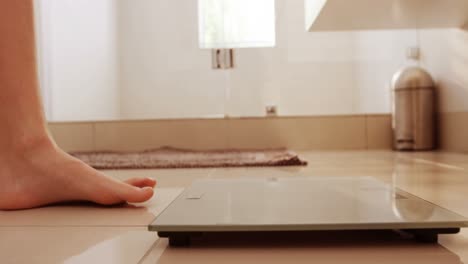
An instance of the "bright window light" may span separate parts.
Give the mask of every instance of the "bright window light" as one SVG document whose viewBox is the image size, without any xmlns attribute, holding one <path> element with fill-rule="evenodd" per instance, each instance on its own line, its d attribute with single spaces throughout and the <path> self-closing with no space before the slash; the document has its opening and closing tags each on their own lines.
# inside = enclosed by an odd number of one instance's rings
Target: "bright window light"
<svg viewBox="0 0 468 264">
<path fill-rule="evenodd" d="M 275 25 L 275 0 L 198 0 L 199 10 L 199 42 L 200 48 L 207 49 L 239 48 L 260 47 L 274 47 L 276 42 Z"/>
</svg>

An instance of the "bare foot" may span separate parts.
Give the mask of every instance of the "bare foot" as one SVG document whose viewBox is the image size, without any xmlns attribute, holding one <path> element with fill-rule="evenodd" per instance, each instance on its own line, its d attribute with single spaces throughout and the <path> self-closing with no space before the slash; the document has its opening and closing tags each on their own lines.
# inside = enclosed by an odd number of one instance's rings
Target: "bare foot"
<svg viewBox="0 0 468 264">
<path fill-rule="evenodd" d="M 135 178 L 122 182 L 107 176 L 60 150 L 51 144 L 47 143 L 36 147 L 13 151 L 0 150 L 0 210 L 11 210 L 32 208 L 60 202 L 75 201 L 89 201 L 104 205 L 111 205 L 126 202 L 143 202 L 151 198 L 156 181 L 149 178 Z"/>
</svg>

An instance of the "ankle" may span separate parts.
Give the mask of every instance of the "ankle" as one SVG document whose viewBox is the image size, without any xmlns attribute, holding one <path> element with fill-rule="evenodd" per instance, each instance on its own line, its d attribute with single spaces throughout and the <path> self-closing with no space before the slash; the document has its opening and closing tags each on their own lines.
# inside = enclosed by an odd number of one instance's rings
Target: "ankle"
<svg viewBox="0 0 468 264">
<path fill-rule="evenodd" d="M 20 137 L 10 143 L 7 147 L 3 148 L 0 152 L 0 156 L 6 156 L 17 155 L 26 156 L 37 155 L 38 153 L 42 153 L 54 150 L 56 150 L 56 146 L 52 139 L 47 135 L 42 136 L 30 137 Z"/>
</svg>

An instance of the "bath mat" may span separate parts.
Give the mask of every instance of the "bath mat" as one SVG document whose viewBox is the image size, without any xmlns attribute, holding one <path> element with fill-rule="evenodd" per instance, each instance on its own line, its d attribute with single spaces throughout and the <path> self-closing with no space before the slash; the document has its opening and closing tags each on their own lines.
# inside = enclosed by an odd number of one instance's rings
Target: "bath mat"
<svg viewBox="0 0 468 264">
<path fill-rule="evenodd" d="M 71 154 L 89 165 L 97 169 L 136 169 L 181 168 L 203 168 L 226 167 L 242 167 L 265 166 L 304 166 L 308 163 L 300 159 L 296 153 L 283 149 L 255 150 L 220 150 L 200 151 L 180 149 L 166 147 L 164 148 L 156 149 L 139 152 L 112 152 L 108 151 L 96 152 L 77 152 Z"/>
</svg>

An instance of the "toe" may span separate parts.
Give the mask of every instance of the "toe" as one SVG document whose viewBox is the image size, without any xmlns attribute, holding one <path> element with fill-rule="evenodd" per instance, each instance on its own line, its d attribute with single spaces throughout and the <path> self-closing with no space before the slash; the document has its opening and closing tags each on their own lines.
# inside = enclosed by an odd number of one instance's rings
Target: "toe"
<svg viewBox="0 0 468 264">
<path fill-rule="evenodd" d="M 148 187 L 155 187 L 157 181 L 151 178 L 132 178 L 127 180 L 124 182 L 133 186 L 141 188 Z"/>
<path fill-rule="evenodd" d="M 121 195 L 122 200 L 124 200 L 131 203 L 139 203 L 144 202 L 150 199 L 154 195 L 154 191 L 152 187 L 145 187 L 141 188 L 135 187 L 129 185 L 130 188 Z"/>
<path fill-rule="evenodd" d="M 134 178 L 123 182 L 107 176 L 95 170 L 95 174 L 91 180 L 97 184 L 93 186 L 94 191 L 92 200 L 100 204 L 108 205 L 122 203 L 122 202 L 139 203 L 150 200 L 154 193 L 153 188 L 156 183 L 154 180 L 147 178 Z"/>
</svg>

